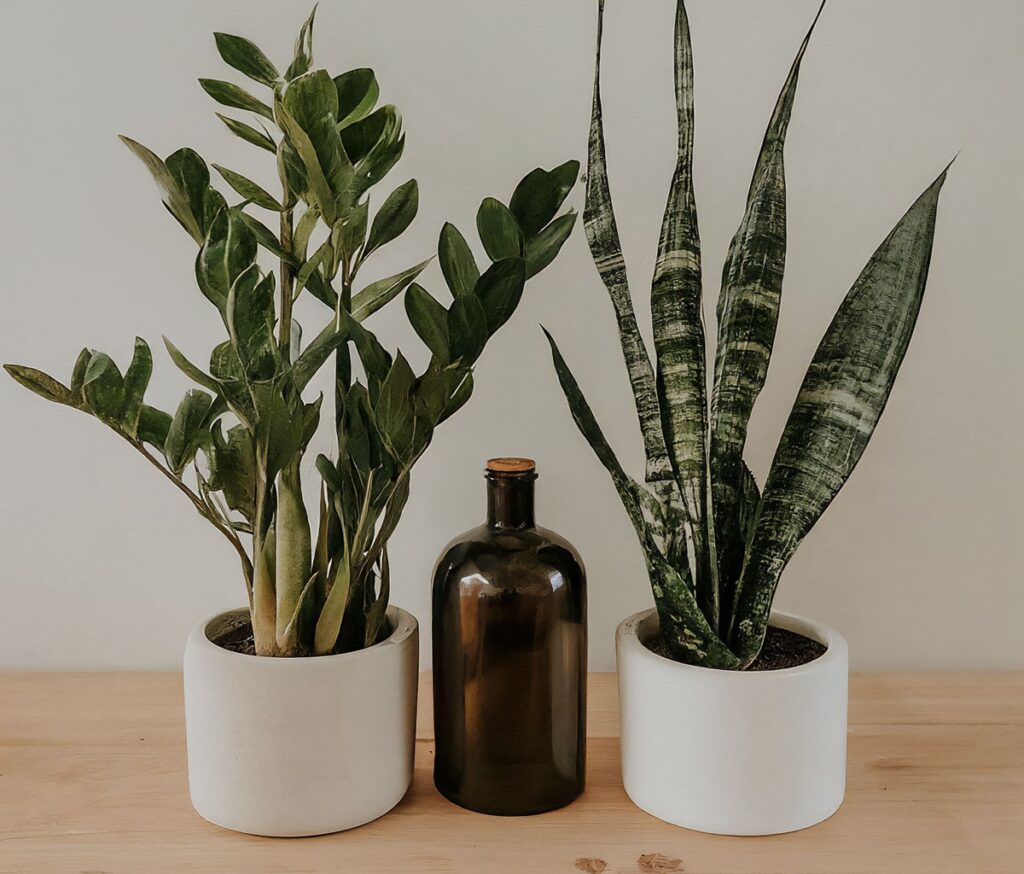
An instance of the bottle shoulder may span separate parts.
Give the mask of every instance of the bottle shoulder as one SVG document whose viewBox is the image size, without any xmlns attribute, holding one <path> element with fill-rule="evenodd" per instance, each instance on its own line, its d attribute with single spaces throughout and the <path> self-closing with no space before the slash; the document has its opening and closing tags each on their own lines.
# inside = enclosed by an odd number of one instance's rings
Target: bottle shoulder
<svg viewBox="0 0 1024 874">
<path fill-rule="evenodd" d="M 583 561 L 574 546 L 565 538 L 552 530 L 538 526 L 527 529 L 492 529 L 485 524 L 471 528 L 452 539 L 443 550 L 435 567 L 435 578 L 476 572 L 481 566 L 533 564 L 572 574 L 582 580 L 585 576 Z"/>
</svg>

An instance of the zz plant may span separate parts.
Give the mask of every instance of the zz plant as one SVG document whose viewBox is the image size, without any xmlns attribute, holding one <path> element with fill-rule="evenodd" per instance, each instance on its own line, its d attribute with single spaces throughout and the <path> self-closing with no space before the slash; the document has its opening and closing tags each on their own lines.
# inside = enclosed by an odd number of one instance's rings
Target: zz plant
<svg viewBox="0 0 1024 874">
<path fill-rule="evenodd" d="M 172 416 L 143 400 L 153 365 L 149 345 L 136 338 L 133 358 L 124 373 L 104 352 L 82 349 L 67 386 L 29 366 L 5 365 L 12 377 L 38 395 L 93 415 L 136 449 L 230 542 L 241 560 L 257 654 L 270 656 L 320 655 L 359 649 L 382 638 L 389 595 L 388 543 L 408 498 L 410 470 L 428 447 L 435 429 L 467 402 L 473 389 L 473 366 L 487 343 L 518 306 L 526 281 L 551 263 L 573 228 L 575 213 L 558 213 L 579 172 L 572 160 L 550 171 L 535 168 L 517 185 L 508 204 L 486 197 L 477 214 L 477 230 L 489 262 L 482 271 L 462 233 L 450 223 L 440 231 L 437 259 L 453 300 L 447 306 L 415 281 L 430 259 L 386 277 L 361 281 L 379 251 L 408 228 L 418 209 L 418 184 L 413 178 L 391 191 L 371 215 L 371 193 L 402 156 L 405 140 L 399 111 L 391 104 L 378 105 L 379 87 L 372 69 L 353 69 L 336 76 L 312 67 L 313 12 L 300 30 L 291 61 L 283 75 L 255 44 L 237 35 L 214 34 L 223 61 L 262 87 L 261 97 L 225 80 L 199 79 L 204 90 L 220 105 L 250 114 L 250 121 L 218 114 L 231 133 L 272 157 L 281 189 L 275 194 L 230 168 L 212 165 L 230 190 L 231 202 L 213 185 L 207 163 L 188 147 L 161 158 L 137 142 L 121 137 L 158 182 L 165 207 L 196 243 L 195 279 L 228 334 L 202 368 L 165 338 L 171 360 L 199 387 L 187 391 Z M 319 516 L 311 523 L 302 495 L 302 462 L 321 416 L 321 398 L 304 398 L 313 376 L 333 358 L 335 455 L 314 460 L 320 480 Z M 425 370 L 418 374 L 401 352 L 388 353 L 364 321 L 402 293 L 408 319 L 431 355 Z M 325 323 L 307 344 L 292 308 L 303 291 L 326 305 Z M 261 264 L 275 258 L 276 274 Z M 274 229 L 259 217 L 272 215 Z"/>
<path fill-rule="evenodd" d="M 877 249 L 843 301 L 811 361 L 762 491 L 742 458 L 749 417 L 765 380 L 776 331 L 786 250 L 786 202 L 783 150 L 801 63 L 811 32 L 804 38 L 772 113 L 750 184 L 744 215 L 727 253 L 717 308 L 718 329 L 711 396 L 708 404 L 699 240 L 692 177 L 694 115 L 692 54 L 685 4 L 678 0 L 675 25 L 675 89 L 678 126 L 678 154 L 661 231 L 651 295 L 655 359 L 653 367 L 635 318 L 609 190 L 599 81 L 604 0 L 599 0 L 597 58 L 591 120 L 584 227 L 594 260 L 612 301 L 645 447 L 646 485 L 625 474 L 552 337 L 548 334 L 557 375 L 577 425 L 610 475 L 641 544 L 655 599 L 664 646 L 675 660 L 720 669 L 742 669 L 751 665 L 761 650 L 778 581 L 794 551 L 844 484 L 860 458 L 885 405 L 908 346 L 922 300 L 932 249 L 937 203 L 945 171 L 917 199 Z"/>
</svg>

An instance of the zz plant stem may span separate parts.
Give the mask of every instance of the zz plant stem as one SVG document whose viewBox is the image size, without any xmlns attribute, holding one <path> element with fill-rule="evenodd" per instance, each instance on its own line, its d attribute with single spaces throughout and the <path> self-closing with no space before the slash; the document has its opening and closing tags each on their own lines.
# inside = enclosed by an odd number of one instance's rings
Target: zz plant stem
<svg viewBox="0 0 1024 874">
<path fill-rule="evenodd" d="M 877 249 L 848 294 L 819 345 L 792 410 L 762 492 L 742 457 L 750 415 L 765 381 L 777 326 L 786 253 L 786 197 L 783 152 L 801 64 L 823 4 L 800 46 L 772 113 L 750 184 L 744 214 L 726 257 L 717 309 L 717 344 L 710 404 L 706 392 L 701 256 L 692 173 L 694 121 L 693 58 L 685 4 L 677 0 L 674 34 L 677 158 L 661 230 L 651 295 L 655 356 L 653 365 L 635 318 L 608 184 L 600 86 L 604 0 L 599 0 L 597 50 L 590 134 L 584 227 L 595 263 L 611 299 L 645 447 L 646 484 L 637 483 L 623 471 L 553 338 L 548 335 L 556 371 L 576 424 L 610 475 L 639 539 L 647 565 L 665 647 L 675 660 L 722 669 L 749 668 L 762 647 L 779 578 L 798 546 L 849 477 L 877 424 L 906 352 L 923 297 L 932 248 L 937 204 L 946 169 L 920 196 Z"/>
<path fill-rule="evenodd" d="M 312 66 L 313 11 L 300 30 L 291 61 L 283 74 L 253 42 L 227 33 L 214 34 L 223 61 L 263 89 L 258 95 L 227 80 L 199 79 L 201 86 L 220 106 L 250 114 L 249 120 L 218 114 L 232 135 L 273 156 L 281 193 L 279 198 L 239 172 L 214 164 L 234 203 L 212 183 L 208 164 L 188 147 L 161 158 L 137 141 L 121 139 L 145 165 L 161 189 L 163 204 L 197 245 L 194 273 L 200 291 L 216 311 L 228 337 L 213 349 L 205 369 L 164 338 L 174 365 L 201 388 L 188 390 L 172 415 L 144 403 L 153 365 L 149 344 L 137 338 L 133 359 L 124 374 L 105 353 L 82 349 L 67 385 L 30 366 L 4 365 L 12 377 L 38 395 L 93 415 L 125 439 L 165 476 L 232 545 L 241 559 L 256 653 L 267 656 L 321 655 L 369 647 L 386 635 L 390 580 L 388 544 L 408 499 L 411 469 L 430 444 L 435 428 L 465 405 L 473 391 L 473 367 L 489 340 L 516 310 L 527 282 L 555 259 L 576 221 L 572 209 L 559 213 L 578 176 L 578 162 L 530 171 L 516 187 L 507 203 L 486 197 L 477 214 L 477 231 L 488 260 L 482 268 L 459 229 L 448 223 L 441 228 L 437 257 L 452 300 L 447 305 L 416 282 L 433 258 L 357 286 L 373 255 L 408 229 L 418 210 L 418 184 L 413 178 L 396 187 L 371 212 L 371 194 L 402 157 L 405 141 L 399 110 L 380 101 L 374 71 L 360 67 L 335 76 Z M 419 373 L 400 351 L 389 353 L 363 322 L 399 296 L 430 361 Z M 336 453 L 305 466 L 307 448 L 320 423 L 322 397 L 303 398 L 313 377 L 333 356 Z M 294 303 L 305 292 L 326 306 L 324 324 L 308 343 L 294 314 Z M 312 521 L 303 499 L 303 466 L 319 478 L 319 512 Z M 278 215 L 276 233 L 259 218 L 259 210 Z M 190 468 L 196 487 L 185 483 Z"/>
</svg>

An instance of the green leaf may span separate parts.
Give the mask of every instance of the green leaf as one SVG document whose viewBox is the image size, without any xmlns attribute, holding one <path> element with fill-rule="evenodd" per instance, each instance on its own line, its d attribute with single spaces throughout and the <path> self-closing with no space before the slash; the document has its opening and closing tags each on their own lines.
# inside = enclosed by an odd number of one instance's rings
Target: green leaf
<svg viewBox="0 0 1024 874">
<path fill-rule="evenodd" d="M 221 204 L 218 204 L 211 209 L 208 199 L 210 195 L 210 175 L 205 161 L 191 148 L 181 148 L 166 158 L 165 166 L 179 189 L 184 195 L 192 215 L 202 235 L 205 235 Z"/>
<path fill-rule="evenodd" d="M 527 240 L 533 237 L 552 220 L 571 188 L 575 184 L 579 171 L 579 161 L 569 161 L 550 172 L 540 168 L 534 169 L 516 186 L 508 207 L 522 229 Z"/>
<path fill-rule="evenodd" d="M 363 326 L 351 316 L 341 312 L 342 326 L 348 333 L 357 350 L 369 384 L 373 387 L 375 383 L 382 381 L 391 369 L 392 363 L 392 358 L 379 342 L 374 334 Z M 370 391 L 374 396 L 376 392 Z"/>
<path fill-rule="evenodd" d="M 315 4 L 313 9 L 301 28 L 295 42 L 292 61 L 285 74 L 286 79 L 290 80 L 307 72 L 311 68 L 313 58 L 312 43 L 313 26 L 317 8 Z"/>
<path fill-rule="evenodd" d="M 72 395 L 72 403 L 77 406 L 84 405 L 84 397 L 82 390 L 86 371 L 93 354 L 92 350 L 84 348 L 80 352 L 73 368 L 70 385 L 70 391 Z"/>
<path fill-rule="evenodd" d="M 461 382 L 452 394 L 441 415 L 438 420 L 437 425 L 449 418 L 461 409 L 468 401 L 471 397 L 474 385 L 472 373 L 467 371 Z"/>
<path fill-rule="evenodd" d="M 358 321 L 364 320 L 398 296 L 422 271 L 429 264 L 431 259 L 427 259 L 399 273 L 371 283 L 352 297 L 352 317 Z"/>
<path fill-rule="evenodd" d="M 248 77 L 272 88 L 280 75 L 272 63 L 258 47 L 249 40 L 239 36 L 215 32 L 214 35 L 218 51 L 222 59 L 230 66 Z"/>
<path fill-rule="evenodd" d="M 124 404 L 121 413 L 121 424 L 124 431 L 133 438 L 137 436 L 144 395 L 152 375 L 153 363 L 151 351 L 147 343 L 142 338 L 136 337 L 133 358 L 124 376 Z"/>
<path fill-rule="evenodd" d="M 118 138 L 144 163 L 160 189 L 163 202 L 172 215 L 198 243 L 202 244 L 204 236 L 199 222 L 193 214 L 189 198 L 179 185 L 163 161 L 153 152 L 134 140 L 122 135 Z"/>
<path fill-rule="evenodd" d="M 418 186 L 415 179 L 411 179 L 391 192 L 374 217 L 364 251 L 363 258 L 381 246 L 393 240 L 406 230 L 413 220 L 418 210 Z"/>
<path fill-rule="evenodd" d="M 410 395 L 415 379 L 414 373 L 402 353 L 398 352 L 388 373 L 381 385 L 373 411 L 378 428 L 396 458 L 404 459 L 414 435 L 415 417 L 412 408 Z"/>
<path fill-rule="evenodd" d="M 516 257 L 497 260 L 482 274 L 475 287 L 475 294 L 484 309 L 488 333 L 493 335 L 513 314 L 521 299 L 526 280 L 526 263 L 524 259 Z"/>
<path fill-rule="evenodd" d="M 274 154 L 278 151 L 275 141 L 268 134 L 242 122 L 216 112 L 217 117 L 227 126 L 230 131 L 243 140 L 249 143 Z"/>
<path fill-rule="evenodd" d="M 663 432 L 689 524 L 686 537 L 691 540 L 696 564 L 693 571 L 699 603 L 713 628 L 719 628 L 719 595 L 717 569 L 708 535 L 708 485 L 706 452 L 707 418 L 705 364 L 706 357 L 701 284 L 700 246 L 692 176 L 693 136 L 693 62 L 685 5 L 678 3 L 675 28 L 675 88 L 678 134 L 677 160 L 663 220 L 651 294 L 652 323 L 657 362 L 656 381 Z"/>
<path fill-rule="evenodd" d="M 283 207 L 272 195 L 256 183 L 241 174 L 214 163 L 215 168 L 233 190 L 245 199 L 265 209 L 273 211 L 280 211 Z"/>
<path fill-rule="evenodd" d="M 205 440 L 207 433 L 204 426 L 215 399 L 196 388 L 188 391 L 182 399 L 171 421 L 165 442 L 164 453 L 173 472 L 180 476 L 184 469 L 194 458 L 196 453 Z"/>
<path fill-rule="evenodd" d="M 219 213 L 211 226 L 196 261 L 196 275 L 198 284 L 203 293 L 222 313 L 226 315 L 227 299 L 231 286 L 241 273 L 254 263 L 256 256 L 256 239 L 238 209 Z"/>
<path fill-rule="evenodd" d="M 452 361 L 458 361 L 467 366 L 472 365 L 480 355 L 486 343 L 488 336 L 487 316 L 481 303 L 475 296 L 462 296 L 455 299 L 447 315 L 447 327 Z"/>
<path fill-rule="evenodd" d="M 34 368 L 13 364 L 5 364 L 4 368 L 13 379 L 26 388 L 43 398 L 53 402 L 71 406 L 78 406 L 78 402 L 73 391 L 47 374 Z"/>
<path fill-rule="evenodd" d="M 306 287 L 314 273 L 316 273 L 320 265 L 333 257 L 330 241 L 326 240 L 301 267 L 296 277 L 293 293 L 293 298 L 297 298 L 301 291 Z"/>
<path fill-rule="evenodd" d="M 294 254 L 285 250 L 275 234 L 265 225 L 257 219 L 239 209 L 234 211 L 254 235 L 258 244 L 262 246 L 277 257 L 286 261 L 295 267 L 298 263 Z"/>
<path fill-rule="evenodd" d="M 240 513 L 250 524 L 255 516 L 256 475 L 255 470 L 255 452 L 250 432 L 243 425 L 237 425 L 228 430 L 225 438 L 219 424 L 213 428 L 209 457 L 210 467 L 210 489 L 223 492 L 228 508 Z"/>
<path fill-rule="evenodd" d="M 762 495 L 752 542 L 748 549 L 736 596 L 736 608 L 731 633 L 733 648 L 748 665 L 761 649 L 774 594 L 781 574 L 796 549 L 847 480 L 864 451 L 885 406 L 909 344 L 923 298 L 931 256 L 939 194 L 946 177 L 945 169 L 904 215 L 870 259 L 842 303 L 814 355 L 781 438 Z"/>
<path fill-rule="evenodd" d="M 393 105 L 385 105 L 357 121 L 352 122 L 341 130 L 341 136 L 346 153 L 354 164 L 364 160 L 372 149 L 384 140 L 389 128 L 393 128 L 397 120 L 397 111 Z"/>
<path fill-rule="evenodd" d="M 445 222 L 440 233 L 438 245 L 438 256 L 442 272 L 453 297 L 472 294 L 480 275 L 479 269 L 471 250 L 463 235 L 453 224 Z"/>
<path fill-rule="evenodd" d="M 86 370 L 83 386 L 83 392 L 88 406 L 97 417 L 113 427 L 120 429 L 120 419 L 125 399 L 123 377 L 113 360 L 104 353 L 94 353 Z"/>
<path fill-rule="evenodd" d="M 351 259 L 364 243 L 366 235 L 369 207 L 369 202 L 367 198 L 349 209 L 332 230 L 332 239 L 337 239 L 338 245 L 343 256 Z"/>
<path fill-rule="evenodd" d="M 259 267 L 253 263 L 237 277 L 229 292 L 226 313 L 231 339 L 247 378 L 251 381 L 270 379 L 277 371 L 278 351 L 273 332 L 275 317 L 274 298 L 275 282 L 273 273 L 262 276 Z"/>
<path fill-rule="evenodd" d="M 600 80 L 604 0 L 600 0 L 598 8 L 598 31 L 591 120 L 589 137 L 584 226 L 593 259 L 614 307 L 622 351 L 626 364 L 645 447 L 647 482 L 672 480 L 673 475 L 662 428 L 654 373 L 646 346 L 638 328 L 629 287 L 609 186 L 604 140 Z"/>
<path fill-rule="evenodd" d="M 332 653 L 338 638 L 350 591 L 351 569 L 347 547 L 336 559 L 333 567 L 334 575 L 329 593 L 318 618 L 314 634 L 314 655 L 326 655 Z"/>
<path fill-rule="evenodd" d="M 480 238 L 489 257 L 494 261 L 504 258 L 522 256 L 524 250 L 523 232 L 512 213 L 499 201 L 491 197 L 484 199 L 477 213 L 476 222 Z"/>
<path fill-rule="evenodd" d="M 796 55 L 769 122 L 749 188 L 744 215 L 728 250 L 717 308 L 718 335 L 711 406 L 710 461 L 716 545 L 722 605 L 732 606 L 746 546 L 739 522 L 745 472 L 742 455 L 752 408 L 765 382 L 776 333 L 786 255 L 786 193 L 783 158 L 785 139 L 796 91 L 801 62 L 817 20 L 816 16 Z"/>
<path fill-rule="evenodd" d="M 334 84 L 326 71 L 320 70 L 302 75 L 290 82 L 283 95 L 282 102 L 287 115 L 305 132 L 315 152 L 317 164 L 335 198 L 346 188 L 351 178 L 351 166 L 342 146 L 342 142 L 337 129 L 338 100 Z M 312 162 L 300 138 L 296 140 L 291 130 L 286 130 L 305 166 L 308 174 L 313 174 Z M 320 203 L 321 211 L 332 225 L 333 219 Z"/>
<path fill-rule="evenodd" d="M 296 359 L 291 369 L 292 379 L 298 392 L 303 389 L 332 353 L 349 338 L 348 327 L 336 328 L 332 320 Z"/>
<path fill-rule="evenodd" d="M 527 278 L 531 278 L 549 265 L 558 254 L 562 246 L 571 234 L 577 217 L 575 212 L 570 212 L 555 219 L 537 235 L 528 241 L 526 245 Z"/>
<path fill-rule="evenodd" d="M 379 96 L 379 87 L 372 69 L 362 68 L 348 71 L 334 78 L 338 104 L 338 126 L 343 128 L 366 117 L 373 108 Z"/>
<path fill-rule="evenodd" d="M 409 285 L 404 298 L 405 309 L 410 322 L 416 333 L 439 362 L 447 363 L 449 359 L 449 347 L 447 321 L 447 312 L 441 303 L 436 300 L 421 286 L 414 282 Z"/>
<path fill-rule="evenodd" d="M 330 107 L 321 107 L 325 113 L 318 116 L 314 98 L 316 74 L 306 74 L 294 81 L 285 95 L 285 102 L 276 103 L 277 121 L 300 159 L 305 171 L 313 203 L 327 222 L 332 225 L 337 217 L 336 197 L 330 179 L 341 175 L 342 159 L 340 139 L 334 142 L 337 135 L 333 130 L 333 116 L 326 111 Z M 293 117 L 288 106 L 289 102 L 305 114 L 312 116 L 305 121 L 312 131 L 307 131 L 302 123 Z M 288 93 L 293 95 L 289 101 Z"/>
<path fill-rule="evenodd" d="M 137 437 L 141 442 L 148 443 L 164 453 L 166 440 L 172 419 L 170 415 L 149 405 L 143 404 L 140 414 L 137 431 Z"/>
<path fill-rule="evenodd" d="M 274 115 L 271 107 L 267 105 L 242 88 L 226 81 L 204 78 L 200 78 L 198 81 L 205 92 L 218 103 L 231 108 L 235 108 L 255 113 L 273 121 Z"/>
</svg>

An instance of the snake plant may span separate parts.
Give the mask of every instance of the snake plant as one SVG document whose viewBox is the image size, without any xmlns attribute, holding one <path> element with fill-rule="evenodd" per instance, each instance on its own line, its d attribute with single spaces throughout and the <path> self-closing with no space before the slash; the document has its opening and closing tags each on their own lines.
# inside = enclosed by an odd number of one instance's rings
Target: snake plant
<svg viewBox="0 0 1024 874">
<path fill-rule="evenodd" d="M 846 296 L 812 358 L 762 490 L 742 458 L 752 407 L 764 384 L 776 332 L 786 251 L 786 198 L 783 153 L 801 63 L 820 10 L 798 50 L 768 124 L 750 185 L 744 215 L 727 252 L 717 307 L 717 338 L 711 395 L 708 401 L 700 248 L 692 175 L 694 120 L 692 51 L 685 4 L 678 0 L 673 34 L 678 151 L 660 236 L 651 294 L 655 360 L 653 367 L 635 317 L 610 194 L 605 155 L 600 84 L 604 0 L 599 0 L 597 53 L 589 147 L 584 227 L 594 260 L 612 302 L 645 447 L 646 483 L 639 483 L 624 472 L 552 337 L 548 335 L 557 375 L 577 425 L 610 475 L 639 539 L 649 573 L 665 649 L 675 660 L 724 670 L 750 667 L 762 647 L 779 578 L 795 550 L 843 485 L 860 458 L 885 405 L 902 362 L 921 306 L 932 248 L 937 204 L 946 170 L 923 192 L 876 250 Z"/>
<path fill-rule="evenodd" d="M 388 543 L 408 498 L 410 470 L 428 447 L 435 429 L 467 402 L 473 390 L 473 366 L 488 341 L 517 309 L 526 281 L 550 264 L 573 228 L 575 213 L 559 211 L 579 172 L 573 160 L 548 171 L 537 168 L 520 181 L 507 204 L 488 196 L 476 215 L 477 230 L 488 259 L 482 270 L 462 233 L 451 223 L 441 228 L 436 257 L 453 300 L 448 306 L 415 281 L 431 260 L 364 282 L 381 261 L 378 251 L 405 231 L 418 211 L 418 187 L 415 178 L 395 187 L 371 214 L 371 193 L 401 158 L 405 144 L 400 113 L 392 104 L 378 105 L 379 85 L 372 69 L 353 69 L 336 76 L 312 66 L 313 11 L 299 32 L 292 59 L 283 74 L 257 46 L 238 35 L 214 34 L 223 61 L 261 88 L 259 95 L 225 80 L 199 79 L 201 86 L 218 104 L 248 116 L 217 116 L 235 136 L 268 155 L 280 186 L 277 195 L 232 169 L 212 165 L 227 187 L 223 194 L 212 182 L 209 166 L 195 151 L 183 147 L 163 159 L 133 139 L 121 138 L 157 180 L 165 207 L 195 242 L 195 281 L 226 330 L 226 339 L 214 348 L 204 369 L 165 338 L 170 359 L 199 387 L 188 390 L 172 415 L 144 402 L 154 362 L 147 342 L 136 338 L 133 358 L 123 374 L 108 354 L 82 349 L 67 386 L 31 367 L 5 365 L 12 378 L 43 397 L 88 413 L 104 423 L 145 457 L 235 549 L 242 564 L 256 653 L 268 656 L 322 655 L 370 646 L 385 634 L 389 586 Z M 302 497 L 303 460 L 321 416 L 321 398 L 304 398 L 313 376 L 333 359 L 335 455 L 314 460 L 320 480 L 318 516 L 312 524 Z M 418 374 L 401 352 L 388 353 L 364 321 L 401 294 L 413 330 L 429 350 L 429 364 Z M 308 344 L 292 309 L 303 291 L 325 305 L 324 318 Z"/>
</svg>

